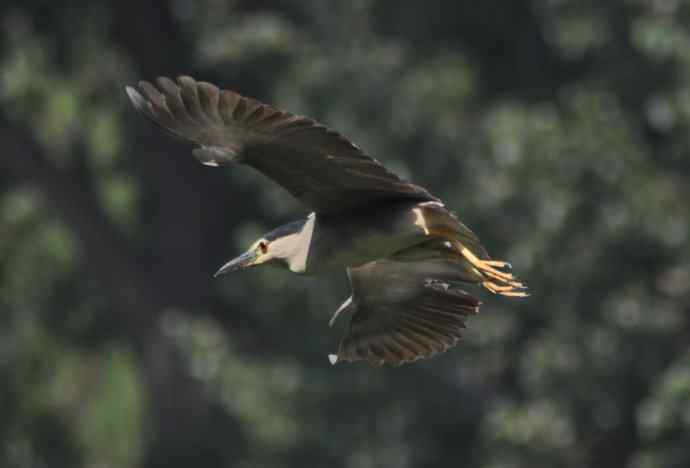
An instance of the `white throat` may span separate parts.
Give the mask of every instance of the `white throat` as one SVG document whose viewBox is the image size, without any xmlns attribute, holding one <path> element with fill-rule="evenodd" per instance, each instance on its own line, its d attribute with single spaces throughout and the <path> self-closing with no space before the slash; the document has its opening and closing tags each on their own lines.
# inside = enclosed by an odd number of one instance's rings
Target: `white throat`
<svg viewBox="0 0 690 468">
<path fill-rule="evenodd" d="M 290 236 L 289 237 L 294 246 L 294 250 L 297 254 L 291 256 L 288 265 L 291 272 L 298 273 L 304 273 L 307 268 L 308 255 L 314 228 L 315 220 L 315 214 L 311 213 L 308 217 L 301 231 Z"/>
</svg>

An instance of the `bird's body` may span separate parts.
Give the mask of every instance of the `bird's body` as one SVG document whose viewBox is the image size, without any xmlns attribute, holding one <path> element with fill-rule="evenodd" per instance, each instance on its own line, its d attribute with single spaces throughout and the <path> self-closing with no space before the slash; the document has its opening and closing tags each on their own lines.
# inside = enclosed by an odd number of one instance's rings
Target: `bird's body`
<svg viewBox="0 0 690 468">
<path fill-rule="evenodd" d="M 311 120 L 187 77 L 180 77 L 176 83 L 166 78 L 158 78 L 156 87 L 146 81 L 139 84 L 140 92 L 128 86 L 127 91 L 136 108 L 166 131 L 199 145 L 192 153 L 204 164 L 211 166 L 239 163 L 251 166 L 273 179 L 314 211 L 305 219 L 280 226 L 259 239 L 243 254 L 224 265 L 217 274 L 261 264 L 280 266 L 298 274 L 313 274 L 347 268 L 353 293 L 334 314 L 332 322 L 341 314 L 351 315 L 350 328 L 330 362 L 366 360 L 372 365 L 401 364 L 443 352 L 459 340 L 467 316 L 478 311 L 479 300 L 457 288 L 458 283 L 480 284 L 492 292 L 508 296 L 525 296 L 524 286 L 505 270 L 507 262 L 491 260 L 476 235 L 427 190 L 399 178 L 342 136 Z"/>
<path fill-rule="evenodd" d="M 321 215 L 313 212 L 305 221 L 300 234 L 300 242 L 308 242 L 307 248 L 298 250 L 309 252 L 305 258 L 298 256 L 289 264 L 289 269 L 295 273 L 314 274 L 357 266 L 392 255 L 428 240 L 428 231 L 423 223 L 423 214 L 426 210 L 425 204 L 438 202 L 398 200 L 384 202 L 379 202 L 360 210 L 356 210 L 348 216 Z"/>
</svg>

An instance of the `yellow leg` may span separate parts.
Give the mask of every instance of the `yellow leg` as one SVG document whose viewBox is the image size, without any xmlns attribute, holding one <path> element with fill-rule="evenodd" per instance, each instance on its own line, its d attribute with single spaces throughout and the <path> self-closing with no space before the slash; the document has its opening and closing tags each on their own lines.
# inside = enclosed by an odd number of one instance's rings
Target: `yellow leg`
<svg viewBox="0 0 690 468">
<path fill-rule="evenodd" d="M 524 297 L 528 296 L 525 285 L 517 280 L 514 275 L 499 269 L 508 269 L 512 268 L 508 262 L 495 260 L 482 260 L 472 253 L 458 238 L 457 234 L 447 229 L 432 228 L 428 230 L 428 234 L 437 237 L 445 239 L 451 242 L 457 252 L 472 265 L 474 271 L 479 277 L 484 279 L 481 283 L 483 287 L 495 294 L 513 297 Z"/>
<path fill-rule="evenodd" d="M 511 285 L 500 286 L 490 281 L 486 281 L 481 283 L 484 288 L 495 294 L 513 297 L 528 297 L 529 295 L 526 291 L 522 290 L 516 290 L 516 287 Z"/>
<path fill-rule="evenodd" d="M 468 249 L 459 242 L 455 241 L 456 248 L 473 266 L 475 270 L 483 277 L 488 279 L 480 284 L 492 293 L 512 297 L 524 297 L 528 296 L 525 285 L 515 279 L 514 275 L 501 271 L 495 268 L 504 268 L 509 266 L 508 262 L 487 260 L 482 260 L 477 257 Z"/>
<path fill-rule="evenodd" d="M 493 268 L 492 264 L 498 266 L 497 264 L 506 264 L 506 262 L 488 261 L 482 260 L 477 257 L 468 249 L 459 242 L 456 241 L 456 247 L 460 252 L 468 261 L 488 275 L 496 279 L 507 281 L 511 281 L 514 280 L 514 275 Z"/>
</svg>

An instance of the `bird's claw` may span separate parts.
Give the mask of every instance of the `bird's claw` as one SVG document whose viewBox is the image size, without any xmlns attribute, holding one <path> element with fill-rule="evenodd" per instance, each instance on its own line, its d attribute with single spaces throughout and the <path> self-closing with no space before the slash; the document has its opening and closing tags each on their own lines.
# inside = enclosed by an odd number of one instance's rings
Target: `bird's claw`
<svg viewBox="0 0 690 468">
<path fill-rule="evenodd" d="M 485 280 L 480 282 L 485 288 L 495 294 L 513 297 L 527 297 L 526 286 L 515 278 L 513 274 L 501 270 L 498 268 L 512 268 L 509 262 L 494 260 L 483 260 L 474 255 L 467 247 L 458 242 L 457 247 L 458 251 L 471 263 L 476 273 Z"/>
</svg>

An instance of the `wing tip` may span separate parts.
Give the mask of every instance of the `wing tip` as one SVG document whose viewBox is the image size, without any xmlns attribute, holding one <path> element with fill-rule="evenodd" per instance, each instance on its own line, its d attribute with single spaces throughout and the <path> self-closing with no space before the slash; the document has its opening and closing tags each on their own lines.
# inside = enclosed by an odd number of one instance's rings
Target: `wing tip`
<svg viewBox="0 0 690 468">
<path fill-rule="evenodd" d="M 147 101 L 134 87 L 128 85 L 125 86 L 125 90 L 130 100 L 136 109 L 140 111 L 144 109 Z"/>
</svg>

